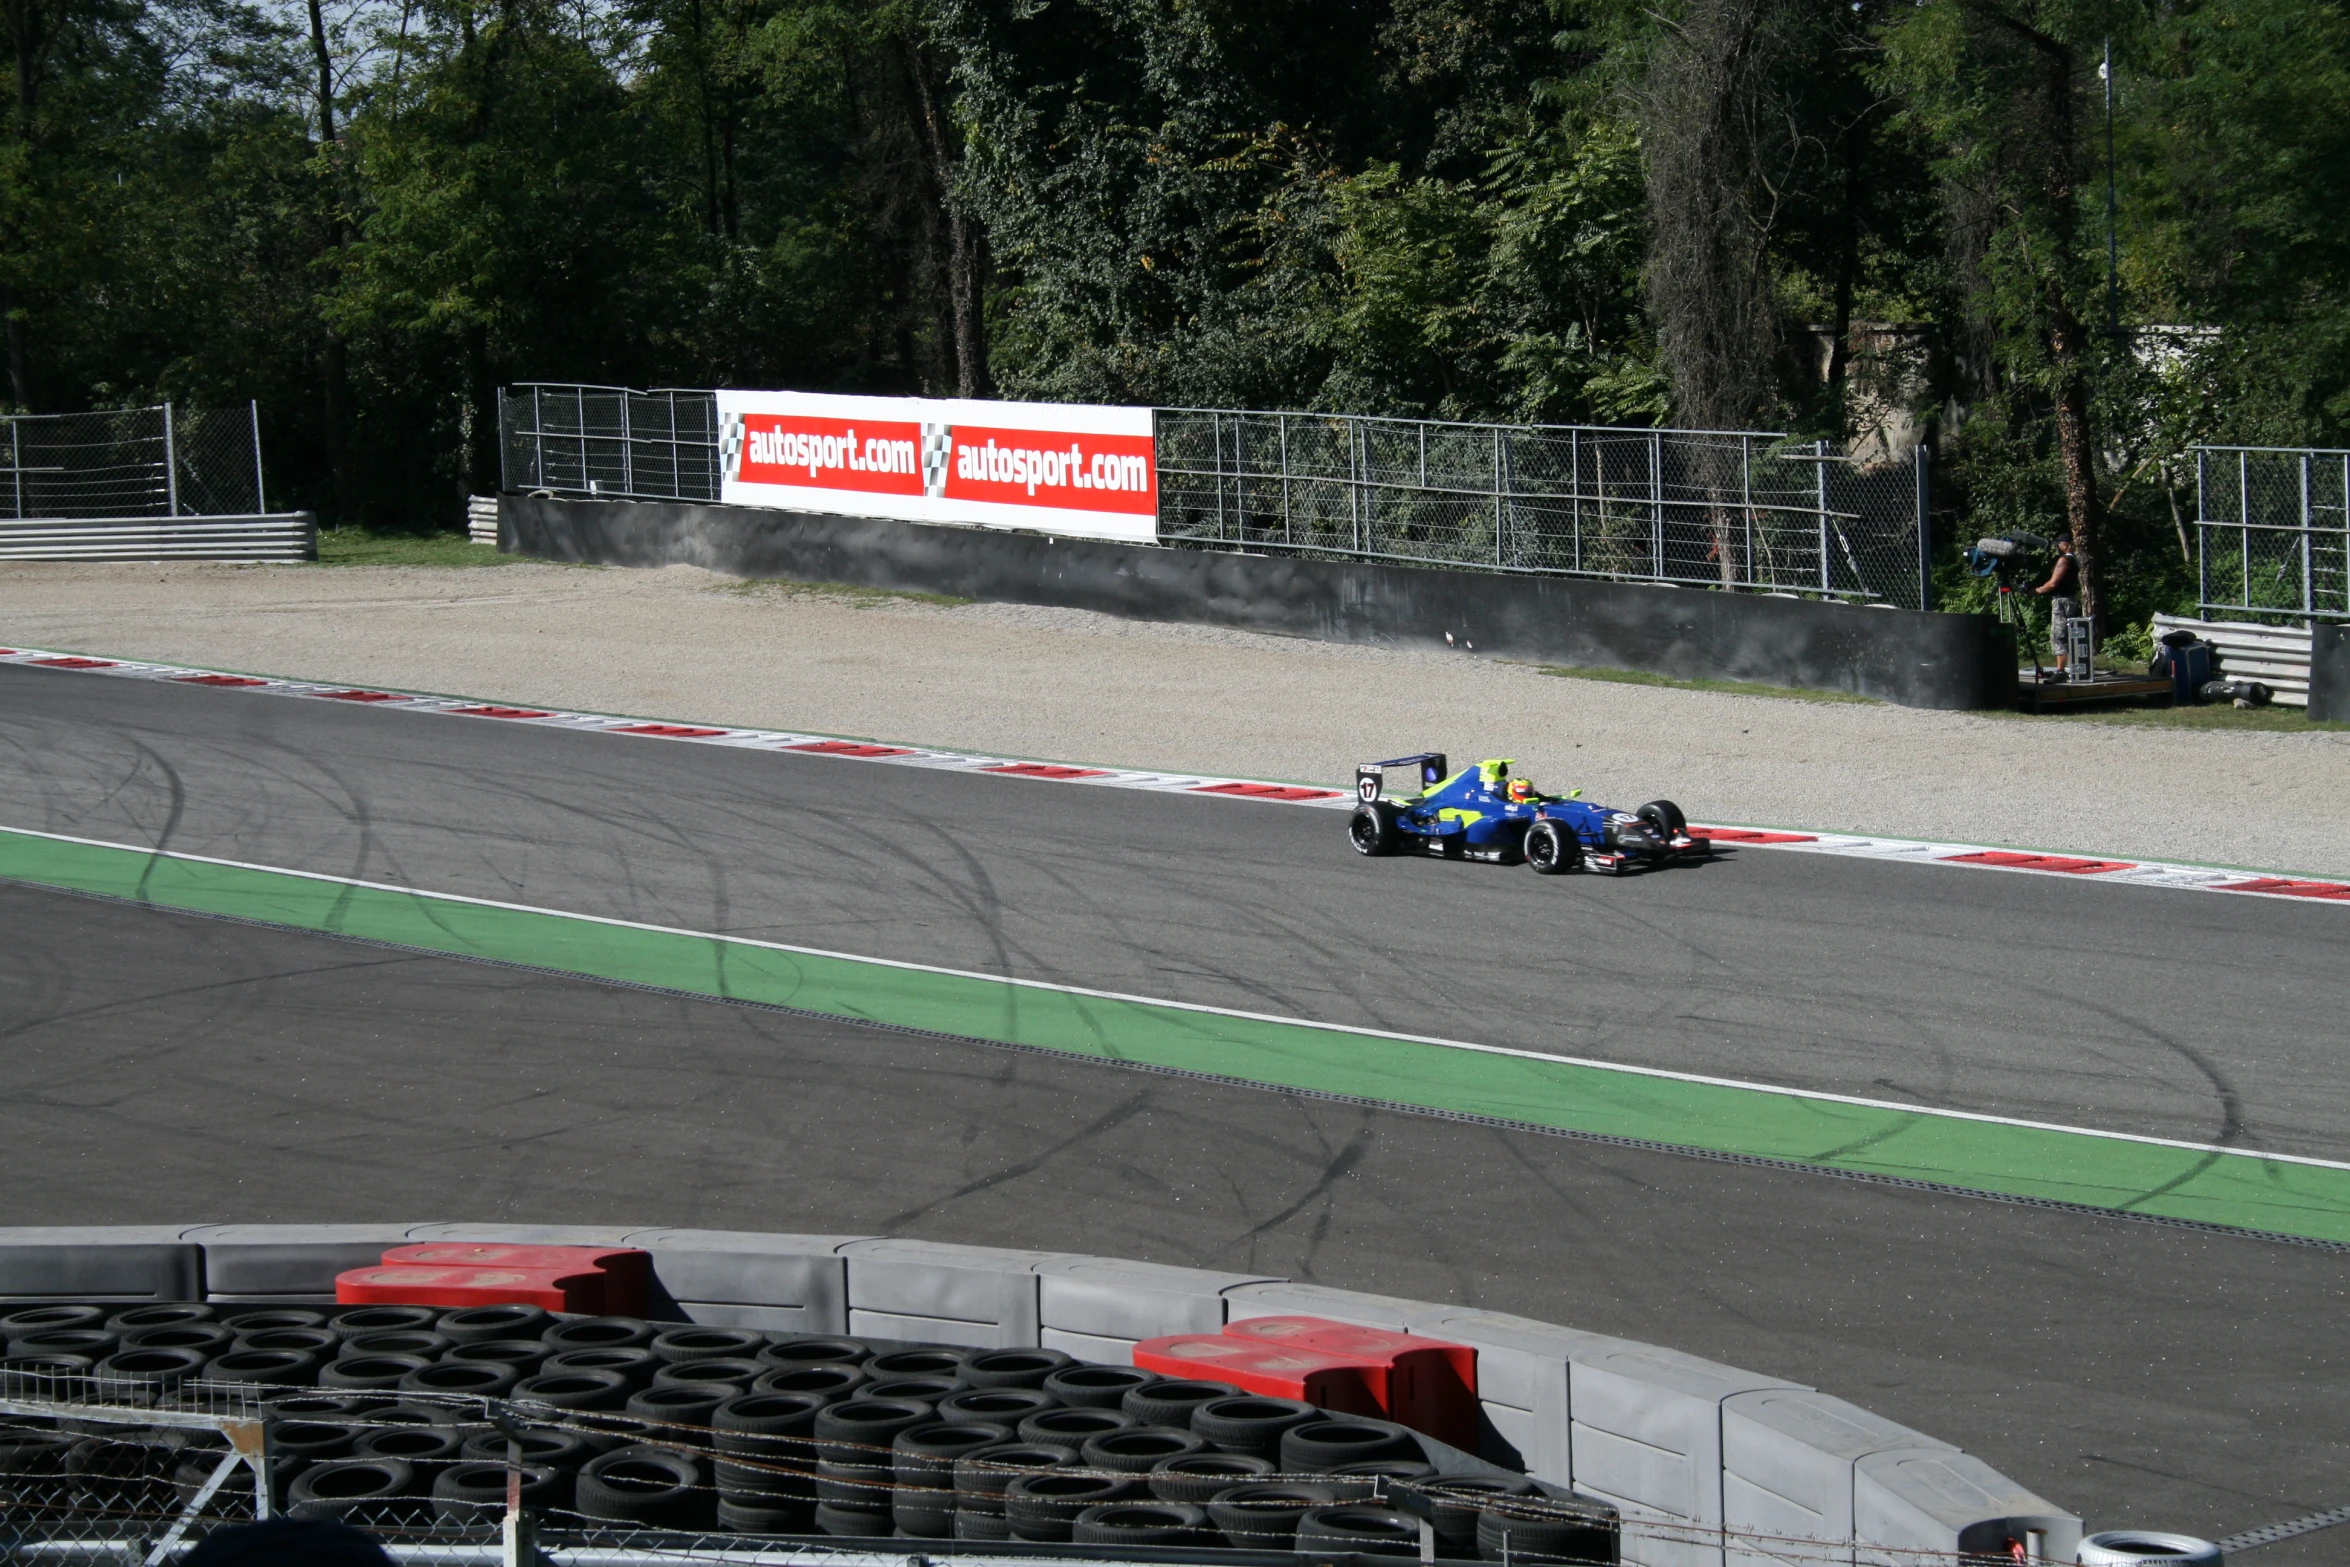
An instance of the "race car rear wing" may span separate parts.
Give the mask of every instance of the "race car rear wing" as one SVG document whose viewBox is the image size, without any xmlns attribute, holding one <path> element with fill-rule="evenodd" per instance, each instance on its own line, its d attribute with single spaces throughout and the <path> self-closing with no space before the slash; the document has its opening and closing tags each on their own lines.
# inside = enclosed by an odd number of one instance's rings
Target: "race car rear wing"
<svg viewBox="0 0 2350 1567">
<path fill-rule="evenodd" d="M 1358 765 L 1356 792 L 1359 799 L 1367 803 L 1381 799 L 1384 785 L 1384 770 L 1418 765 L 1423 790 L 1437 786 L 1449 775 L 1446 756 L 1441 753 L 1422 753 L 1384 761 Z"/>
</svg>

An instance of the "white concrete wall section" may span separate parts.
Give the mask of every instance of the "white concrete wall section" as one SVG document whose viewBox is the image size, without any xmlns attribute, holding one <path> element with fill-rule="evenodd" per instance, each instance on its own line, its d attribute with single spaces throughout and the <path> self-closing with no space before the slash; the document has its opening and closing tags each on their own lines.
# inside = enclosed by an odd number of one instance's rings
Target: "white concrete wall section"
<svg viewBox="0 0 2350 1567">
<path fill-rule="evenodd" d="M 1941 1448 L 1884 1452 L 1861 1458 L 1855 1466 L 1854 1523 L 1857 1567 L 1917 1567 L 1917 1552 L 1960 1553 L 1995 1558 L 2006 1556 L 2010 1539 L 2021 1542 L 2032 1556 L 2067 1562 L 2076 1558 L 2082 1532 L 2080 1520 L 1963 1452 Z"/>
<path fill-rule="evenodd" d="M 1573 1487 L 1616 1503 L 1629 1519 L 1642 1518 L 1667 1526 L 1661 1534 L 1626 1535 L 1624 1561 L 1647 1567 L 1722 1567 L 1722 1402 L 1735 1394 L 1766 1389 L 1794 1389 L 1798 1385 L 1632 1341 L 1599 1340 L 1574 1352 L 1569 1365 L 1570 1443 Z"/>
<path fill-rule="evenodd" d="M 1945 1444 L 1831 1396 L 1812 1391 L 1776 1389 L 1730 1395 L 1722 1403 L 1722 1474 L 1726 1567 L 1780 1567 L 1789 1554 L 1820 1562 L 1850 1562 L 1856 1461 L 1878 1452 L 1901 1449 L 1954 1451 Z M 1779 1542 L 1847 1542 L 1839 1551 L 1817 1545 L 1775 1551 Z"/>
<path fill-rule="evenodd" d="M 650 1228 L 431 1223 L 399 1225 L 230 1225 L 0 1229 L 0 1300 L 331 1300 L 334 1276 L 398 1244 L 437 1240 L 641 1247 L 652 1254 L 656 1315 L 784 1332 L 841 1333 L 991 1347 L 1049 1345 L 1090 1360 L 1128 1363 L 1135 1340 L 1271 1315 L 1312 1315 L 1446 1339 L 1478 1350 L 1482 1456 L 1618 1505 L 1627 1520 L 1623 1560 L 1638 1567 L 1763 1567 L 1773 1536 L 1857 1543 L 1807 1560 L 1851 1561 L 1854 1567 L 1917 1567 L 1918 1551 L 2000 1553 L 2011 1535 L 2062 1561 L 2078 1547 L 2080 1521 L 1971 1457 L 1825 1394 L 1673 1351 L 1514 1316 L 1238 1274 L 1044 1251 L 1019 1251 L 890 1238 Z"/>
</svg>

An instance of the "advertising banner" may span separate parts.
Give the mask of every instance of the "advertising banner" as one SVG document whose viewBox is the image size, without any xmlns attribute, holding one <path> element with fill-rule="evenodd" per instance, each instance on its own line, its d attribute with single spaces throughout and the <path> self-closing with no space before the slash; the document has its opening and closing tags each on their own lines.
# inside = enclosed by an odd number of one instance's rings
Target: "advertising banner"
<svg viewBox="0 0 2350 1567">
<path fill-rule="evenodd" d="M 1132 542 L 1155 540 L 1158 494 L 1149 408 L 719 390 L 718 397 L 722 502 L 910 521 L 990 526 Z"/>
</svg>

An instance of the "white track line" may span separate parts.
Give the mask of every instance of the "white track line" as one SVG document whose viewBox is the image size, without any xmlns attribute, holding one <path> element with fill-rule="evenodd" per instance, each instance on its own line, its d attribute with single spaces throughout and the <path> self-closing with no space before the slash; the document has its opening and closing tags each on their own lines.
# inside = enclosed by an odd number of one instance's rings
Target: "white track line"
<svg viewBox="0 0 2350 1567">
<path fill-rule="evenodd" d="M 1855 1096 L 1524 1049 L 1427 1036 L 986 973 L 669 926 L 242 861 L 2 825 L 0 835 L 30 838 L 490 909 L 829 960 L 1162 1009 L 1576 1067 L 1613 1073 L 1870 1109 L 2072 1135 L 2194 1152 L 2350 1171 L 2350 1162 L 2218 1145 Z"/>
<path fill-rule="evenodd" d="M 33 649 L 0 649 L 0 662 L 137 679 L 192 683 L 263 694 L 338 701 L 404 712 L 441 714 L 680 742 L 831 756 L 839 759 L 933 768 L 1023 780 L 1072 783 L 1334 809 L 1352 808 L 1349 791 L 1284 782 L 1034 761 L 817 734 L 669 722 L 426 694 L 381 687 L 351 687 Z M 1773 828 L 1719 826 L 1700 829 L 1731 846 L 1925 863 L 2134 886 L 2350 905 L 2350 883 L 2211 866 L 2020 850 L 2001 846 Z"/>
</svg>

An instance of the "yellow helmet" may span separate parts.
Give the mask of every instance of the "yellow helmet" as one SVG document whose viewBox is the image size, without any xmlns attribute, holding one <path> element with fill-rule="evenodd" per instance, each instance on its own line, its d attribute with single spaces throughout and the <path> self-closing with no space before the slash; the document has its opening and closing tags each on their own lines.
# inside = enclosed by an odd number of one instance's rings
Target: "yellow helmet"
<svg viewBox="0 0 2350 1567">
<path fill-rule="evenodd" d="M 1520 803 L 1531 802 L 1538 798 L 1538 792 L 1530 780 L 1520 777 L 1511 779 L 1508 784 L 1507 795 L 1511 801 Z"/>
</svg>

